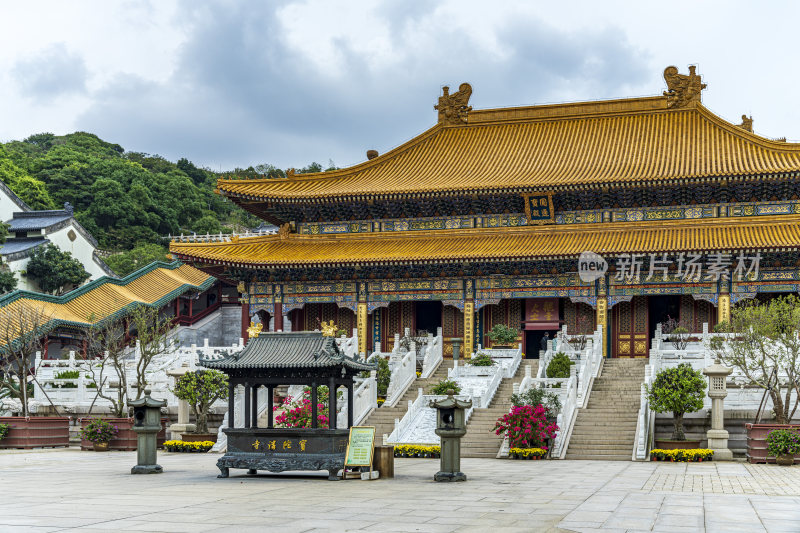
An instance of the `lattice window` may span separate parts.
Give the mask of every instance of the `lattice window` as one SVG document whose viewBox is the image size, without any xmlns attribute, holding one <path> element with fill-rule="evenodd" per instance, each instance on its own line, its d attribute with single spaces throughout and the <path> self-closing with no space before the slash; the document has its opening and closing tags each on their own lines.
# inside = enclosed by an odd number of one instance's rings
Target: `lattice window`
<svg viewBox="0 0 800 533">
<path fill-rule="evenodd" d="M 646 333 L 648 330 L 648 325 L 647 320 L 648 316 L 647 299 L 646 297 L 636 296 L 633 300 L 633 305 L 635 308 L 635 316 L 634 321 L 636 333 Z"/>
<path fill-rule="evenodd" d="M 619 306 L 618 315 L 619 319 L 618 324 L 618 331 L 621 333 L 631 333 L 631 302 L 621 302 L 616 305 Z"/>
</svg>

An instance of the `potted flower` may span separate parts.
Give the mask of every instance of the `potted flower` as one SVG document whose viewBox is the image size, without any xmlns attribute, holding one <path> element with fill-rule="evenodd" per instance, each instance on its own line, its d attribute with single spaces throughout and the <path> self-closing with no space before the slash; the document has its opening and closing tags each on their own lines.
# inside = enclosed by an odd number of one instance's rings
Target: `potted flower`
<svg viewBox="0 0 800 533">
<path fill-rule="evenodd" d="M 212 404 L 216 401 L 225 397 L 228 391 L 228 383 L 226 374 L 216 370 L 199 370 L 194 372 L 188 372 L 180 377 L 177 381 L 173 392 L 178 399 L 186 401 L 190 405 L 192 412 L 196 418 L 196 431 L 192 433 L 182 434 L 182 441 L 209 441 L 216 442 L 216 435 L 208 432 L 208 417 Z"/>
<path fill-rule="evenodd" d="M 700 372 L 694 370 L 689 363 L 681 363 L 677 367 L 661 369 L 647 390 L 648 398 L 651 409 L 659 413 L 672 412 L 674 429 L 671 440 L 656 439 L 656 449 L 699 449 L 700 440 L 688 441 L 685 435 L 683 425 L 683 417 L 685 413 L 698 411 L 702 409 L 706 381 Z"/>
<path fill-rule="evenodd" d="M 546 408 L 541 405 L 533 406 L 529 405 L 513 406 L 510 412 L 498 418 L 494 430 L 496 435 L 507 434 L 511 448 L 540 448 L 546 450 L 545 442 L 549 439 L 554 439 L 559 428 L 556 424 L 548 422 Z"/>
<path fill-rule="evenodd" d="M 479 352 L 470 359 L 466 361 L 467 365 L 478 367 L 490 367 L 496 365 L 497 363 L 488 353 L 484 352 Z"/>
<path fill-rule="evenodd" d="M 510 327 L 503 324 L 495 324 L 488 334 L 488 336 L 492 343 L 492 347 L 496 349 L 508 349 L 512 348 L 514 343 L 516 342 L 519 335 L 519 330 Z"/>
<path fill-rule="evenodd" d="M 81 429 L 80 435 L 82 439 L 87 440 L 93 443 L 93 447 L 95 451 L 108 451 L 109 447 L 109 443 L 117 434 L 119 430 L 116 426 L 103 419 L 96 418 L 91 421 Z"/>
<path fill-rule="evenodd" d="M 767 449 L 768 453 L 776 458 L 776 464 L 783 466 L 790 466 L 794 464 L 796 455 L 800 454 L 800 432 L 789 429 L 778 429 L 770 432 L 766 438 Z"/>
</svg>

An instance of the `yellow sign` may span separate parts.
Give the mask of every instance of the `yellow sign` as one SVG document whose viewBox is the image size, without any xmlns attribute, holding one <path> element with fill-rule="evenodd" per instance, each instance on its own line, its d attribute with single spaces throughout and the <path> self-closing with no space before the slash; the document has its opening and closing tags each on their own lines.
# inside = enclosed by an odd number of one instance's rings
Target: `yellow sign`
<svg viewBox="0 0 800 533">
<path fill-rule="evenodd" d="M 354 466 L 371 466 L 374 449 L 375 426 L 352 426 L 350 431 L 345 460 L 345 467 Z"/>
</svg>

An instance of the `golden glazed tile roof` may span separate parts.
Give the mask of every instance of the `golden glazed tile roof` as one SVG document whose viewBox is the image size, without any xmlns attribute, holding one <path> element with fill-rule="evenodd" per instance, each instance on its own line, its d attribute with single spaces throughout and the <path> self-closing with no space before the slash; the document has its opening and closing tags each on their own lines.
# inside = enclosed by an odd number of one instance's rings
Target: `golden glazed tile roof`
<svg viewBox="0 0 800 533">
<path fill-rule="evenodd" d="M 241 203 L 248 200 L 299 201 L 338 197 L 390 197 L 395 194 L 440 193 L 452 191 L 524 190 L 609 184 L 654 183 L 680 179 L 768 175 L 800 171 L 800 145 L 767 140 L 721 119 L 698 103 L 682 108 L 669 108 L 666 96 L 623 100 L 476 111 L 469 112 L 467 124 L 447 126 L 441 123 L 401 146 L 374 159 L 346 169 L 281 179 L 218 180 L 219 191 Z"/>
<path fill-rule="evenodd" d="M 372 264 L 412 262 L 442 262 L 472 260 L 522 260 L 531 258 L 576 256 L 585 251 L 607 254 L 668 251 L 692 251 L 797 248 L 800 244 L 800 216 L 786 215 L 749 218 L 727 218 L 669 221 L 660 221 L 656 224 L 639 222 L 597 224 L 578 227 L 573 225 L 535 226 L 516 228 L 399 232 L 326 236 L 293 234 L 284 238 L 277 235 L 246 238 L 233 242 L 211 243 L 172 243 L 169 250 L 182 259 L 199 263 L 251 267 L 295 267 L 307 265 Z"/>
<path fill-rule="evenodd" d="M 124 313 L 132 304 L 143 304 L 153 306 L 160 306 L 189 290 L 205 290 L 215 282 L 215 278 L 192 267 L 177 262 L 170 263 L 156 262 L 121 279 L 103 277 L 62 296 L 54 296 L 26 291 L 16 291 L 0 299 L 0 327 L 5 328 L 7 321 L 14 321 L 20 307 L 25 307 L 36 310 L 51 323 L 46 329 L 51 329 L 60 325 L 87 327 L 100 322 L 119 313 Z"/>
</svg>

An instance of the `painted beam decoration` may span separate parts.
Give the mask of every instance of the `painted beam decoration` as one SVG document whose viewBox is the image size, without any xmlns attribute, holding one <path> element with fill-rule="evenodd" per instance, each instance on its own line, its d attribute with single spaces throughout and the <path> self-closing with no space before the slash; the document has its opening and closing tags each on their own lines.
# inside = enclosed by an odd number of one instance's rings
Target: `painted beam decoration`
<svg viewBox="0 0 800 533">
<path fill-rule="evenodd" d="M 556 276 L 540 276 L 489 278 L 476 279 L 476 300 L 492 300 L 512 298 L 543 298 L 566 297 L 588 297 L 595 296 L 594 283 L 585 284 L 580 280 L 577 274 L 565 274 Z"/>
<path fill-rule="evenodd" d="M 430 280 L 368 282 L 367 286 L 368 301 L 373 302 L 451 300 L 463 300 L 464 281 L 459 279 L 434 279 Z"/>
</svg>

